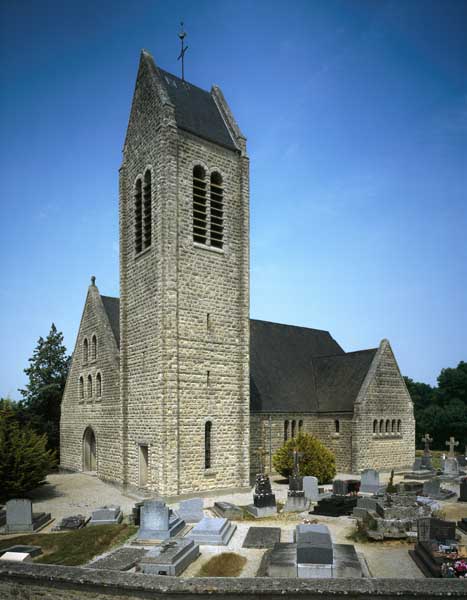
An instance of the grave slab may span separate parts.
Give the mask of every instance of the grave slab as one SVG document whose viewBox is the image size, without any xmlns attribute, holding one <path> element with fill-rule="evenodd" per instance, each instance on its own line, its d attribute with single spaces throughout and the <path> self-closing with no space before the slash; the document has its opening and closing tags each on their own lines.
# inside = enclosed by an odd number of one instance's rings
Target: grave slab
<svg viewBox="0 0 467 600">
<path fill-rule="evenodd" d="M 85 517 L 81 515 L 72 516 L 64 517 L 56 526 L 52 528 L 52 531 L 75 530 L 83 528 L 87 524 L 90 519 Z"/>
<path fill-rule="evenodd" d="M 89 526 L 106 525 L 112 525 L 121 523 L 123 518 L 123 514 L 119 506 L 115 505 L 111 505 L 107 506 L 104 506 L 97 509 L 92 512 L 91 520 L 89 522 Z"/>
<path fill-rule="evenodd" d="M 273 548 L 275 544 L 280 542 L 281 529 L 273 527 L 250 527 L 243 543 L 242 547 L 247 548 Z"/>
<path fill-rule="evenodd" d="M 296 550 L 296 543 L 276 543 L 274 547 L 271 551 L 267 559 L 266 572 L 269 577 L 276 577 L 297 578 Z"/>
<path fill-rule="evenodd" d="M 236 529 L 236 525 L 223 518 L 214 518 L 204 517 L 201 521 L 194 526 L 191 531 L 187 534 L 187 538 L 193 539 L 197 544 L 212 545 L 227 545 Z"/>
<path fill-rule="evenodd" d="M 361 578 L 364 576 L 361 563 L 353 544 L 333 544 L 334 558 L 333 576 L 337 578 Z"/>
<path fill-rule="evenodd" d="M 150 550 L 139 562 L 138 569 L 147 574 L 175 576 L 180 575 L 192 562 L 198 558 L 200 554 L 199 545 L 195 543 L 193 539 L 180 539 L 168 540 L 162 544 Z"/>
<path fill-rule="evenodd" d="M 4 550 L 0 551 L 0 559 L 10 560 L 4 557 L 5 553 L 16 554 L 26 554 L 29 558 L 33 558 L 42 554 L 42 550 L 40 546 L 26 545 L 15 545 L 9 547 Z M 20 560 L 23 561 L 24 559 Z"/>
<path fill-rule="evenodd" d="M 333 565 L 333 547 L 330 532 L 327 526 L 320 524 L 297 524 L 294 535 L 297 546 L 297 565 L 305 564 L 322 565 Z"/>
<path fill-rule="evenodd" d="M 97 560 L 89 565 L 89 568 L 98 569 L 120 571 L 127 571 L 134 567 L 138 562 L 147 552 L 147 550 L 142 548 L 134 548 L 124 547 L 116 550 L 110 554 Z"/>
<path fill-rule="evenodd" d="M 241 508 L 234 504 L 227 502 L 215 502 L 212 510 L 220 517 L 230 519 L 241 519 L 243 516 L 243 512 Z"/>
<path fill-rule="evenodd" d="M 277 505 L 271 506 L 258 507 L 252 504 L 246 507 L 247 512 L 256 518 L 265 518 L 271 516 L 277 515 Z"/>
</svg>

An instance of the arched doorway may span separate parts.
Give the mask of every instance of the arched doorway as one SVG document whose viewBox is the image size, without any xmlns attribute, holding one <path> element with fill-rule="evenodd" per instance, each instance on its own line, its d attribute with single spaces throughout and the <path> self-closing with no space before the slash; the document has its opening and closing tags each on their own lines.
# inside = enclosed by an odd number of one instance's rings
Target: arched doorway
<svg viewBox="0 0 467 600">
<path fill-rule="evenodd" d="M 95 472 L 97 470 L 96 451 L 96 438 L 93 429 L 89 426 L 85 431 L 83 438 L 83 470 Z"/>
</svg>

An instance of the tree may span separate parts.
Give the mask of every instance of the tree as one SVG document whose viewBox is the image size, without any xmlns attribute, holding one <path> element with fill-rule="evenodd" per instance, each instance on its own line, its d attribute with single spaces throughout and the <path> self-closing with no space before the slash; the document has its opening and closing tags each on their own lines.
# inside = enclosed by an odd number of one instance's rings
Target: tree
<svg viewBox="0 0 467 600">
<path fill-rule="evenodd" d="M 13 497 L 21 496 L 41 483 L 49 471 L 56 465 L 56 456 L 54 451 L 47 449 L 47 435 L 37 435 L 30 427 L 23 427 L 16 418 L 14 408 L 9 400 L 5 399 L 0 401 L 0 500 L 5 501 Z"/>
<path fill-rule="evenodd" d="M 414 409 L 417 410 L 426 408 L 433 402 L 435 389 L 428 384 L 413 381 L 410 377 L 403 377 L 414 405 Z"/>
<path fill-rule="evenodd" d="M 467 362 L 461 361 L 456 368 L 447 368 L 443 369 L 438 377 L 438 390 L 437 394 L 440 404 L 444 405 L 453 400 L 458 400 L 467 405 Z"/>
<path fill-rule="evenodd" d="M 52 323 L 49 334 L 46 339 L 40 337 L 33 355 L 29 360 L 30 366 L 24 370 L 29 379 L 26 389 L 20 391 L 23 397 L 19 409 L 25 422 L 31 426 L 37 433 L 47 433 L 49 449 L 59 449 L 59 435 L 60 407 L 70 363 L 70 358 L 66 353 L 66 349 L 63 343 L 63 336 Z"/>
<path fill-rule="evenodd" d="M 335 458 L 333 453 L 321 443 L 318 439 L 307 433 L 301 433 L 297 437 L 289 439 L 273 456 L 273 465 L 276 471 L 288 478 L 292 474 L 293 466 L 293 451 L 296 450 L 303 453 L 300 463 L 299 470 L 301 476 L 313 476 L 317 477 L 320 483 L 328 483 L 333 479 L 336 473 Z"/>
</svg>

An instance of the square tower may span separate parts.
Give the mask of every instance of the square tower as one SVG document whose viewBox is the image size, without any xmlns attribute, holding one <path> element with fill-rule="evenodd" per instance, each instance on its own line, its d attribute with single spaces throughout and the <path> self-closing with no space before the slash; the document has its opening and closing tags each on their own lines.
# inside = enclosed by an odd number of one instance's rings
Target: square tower
<svg viewBox="0 0 467 600">
<path fill-rule="evenodd" d="M 147 488 L 167 497 L 209 489 L 236 488 L 249 485 L 249 163 L 246 151 L 246 143 L 219 88 L 214 86 L 209 93 L 158 68 L 149 53 L 142 51 L 120 172 L 120 254 L 121 396 L 123 416 L 123 458 L 124 482 L 128 485 Z"/>
</svg>

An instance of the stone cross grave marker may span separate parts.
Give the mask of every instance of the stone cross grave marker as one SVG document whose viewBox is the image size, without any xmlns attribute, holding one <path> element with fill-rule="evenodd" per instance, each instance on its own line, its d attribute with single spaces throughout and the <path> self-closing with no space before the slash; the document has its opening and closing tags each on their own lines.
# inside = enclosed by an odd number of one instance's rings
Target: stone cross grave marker
<svg viewBox="0 0 467 600">
<path fill-rule="evenodd" d="M 426 455 L 430 455 L 430 442 L 431 444 L 433 440 L 427 432 L 424 437 L 420 440 L 425 444 L 424 450 L 424 454 Z"/>
<path fill-rule="evenodd" d="M 302 491 L 303 487 L 303 480 L 301 476 L 300 478 L 299 471 L 300 460 L 303 456 L 303 452 L 299 452 L 296 448 L 293 452 L 293 469 L 292 474 L 289 478 L 289 490 L 296 491 Z"/>
<path fill-rule="evenodd" d="M 263 474 L 265 469 L 266 459 L 266 458 L 268 454 L 266 450 L 262 447 L 259 447 L 256 451 L 257 456 L 258 454 L 259 460 L 259 470 L 260 474 Z"/>
<path fill-rule="evenodd" d="M 448 446 L 449 446 L 449 450 L 448 457 L 450 458 L 454 458 L 455 456 L 455 447 L 459 445 L 459 442 L 455 440 L 455 439 L 452 435 L 449 440 L 444 443 Z"/>
</svg>

